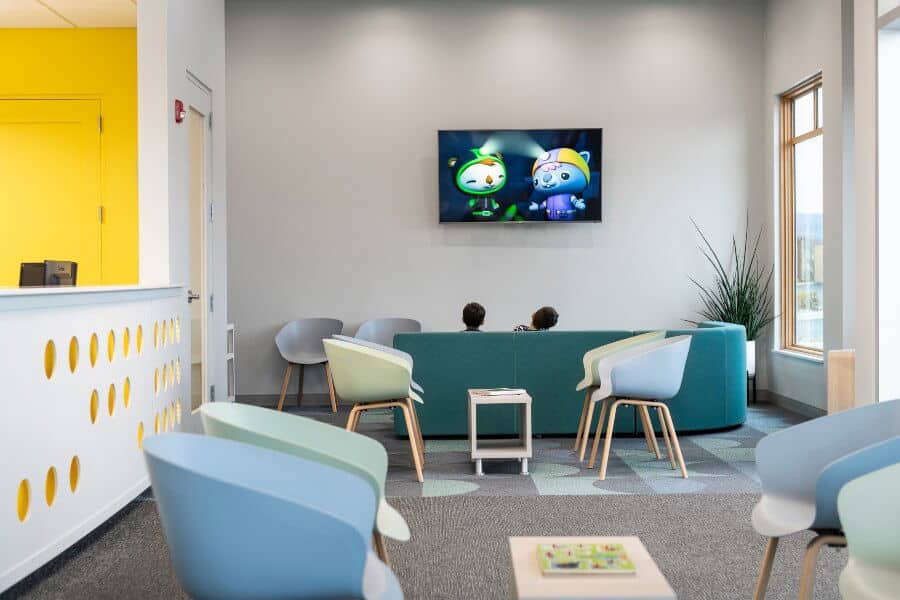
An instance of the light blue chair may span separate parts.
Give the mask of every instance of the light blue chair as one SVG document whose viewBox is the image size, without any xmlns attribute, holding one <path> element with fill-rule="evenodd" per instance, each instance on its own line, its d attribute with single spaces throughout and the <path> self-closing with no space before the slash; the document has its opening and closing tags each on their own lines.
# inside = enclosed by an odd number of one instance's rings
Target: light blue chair
<svg viewBox="0 0 900 600">
<path fill-rule="evenodd" d="M 421 323 L 417 320 L 405 318 L 379 318 L 366 321 L 359 327 L 354 337 L 363 340 L 376 343 L 385 346 L 393 347 L 394 336 L 398 333 L 417 333 L 422 331 Z"/>
<path fill-rule="evenodd" d="M 838 495 L 838 510 L 845 533 L 849 555 L 848 563 L 841 574 L 838 587 L 844 600 L 891 600 L 897 598 L 900 588 L 900 509 L 900 463 L 869 473 L 846 484 Z"/>
<path fill-rule="evenodd" d="M 640 344 L 593 360 L 594 386 L 591 402 L 601 402 L 601 408 L 588 468 L 593 468 L 596 459 L 599 443 L 609 407 L 608 425 L 599 472 L 599 479 L 605 480 L 617 408 L 621 405 L 639 407 L 648 446 L 657 458 L 661 457 L 647 408 L 655 408 L 667 448 L 670 465 L 675 470 L 677 461 L 683 477 L 688 477 L 676 431 L 669 409 L 665 402 L 677 395 L 681 387 L 686 363 L 692 339 L 689 334 L 653 341 L 644 341 Z M 590 422 L 586 421 L 583 436 L 589 436 Z"/>
<path fill-rule="evenodd" d="M 277 410 L 282 410 L 294 365 L 299 367 L 299 379 L 297 397 L 297 406 L 301 404 L 303 392 L 303 385 L 305 366 L 324 365 L 329 391 L 332 412 L 337 412 L 337 403 L 331 373 L 323 345 L 323 340 L 341 332 L 343 327 L 343 322 L 337 319 L 327 318 L 306 318 L 289 322 L 280 329 L 275 338 L 275 344 L 286 364 Z"/>
<path fill-rule="evenodd" d="M 210 435 L 284 452 L 343 470 L 362 478 L 371 485 L 378 498 L 374 536 L 379 557 L 387 564 L 387 552 L 382 535 L 404 542 L 410 540 L 410 531 L 404 517 L 387 502 L 384 489 L 388 465 L 387 452 L 382 444 L 366 436 L 298 415 L 287 414 L 261 407 L 231 402 L 213 402 L 202 405 L 200 410 L 204 432 Z"/>
<path fill-rule="evenodd" d="M 762 495 L 752 512 L 751 520 L 755 531 L 768 538 L 754 597 L 758 600 L 764 598 L 779 538 L 810 529 L 818 534 L 809 544 L 804 556 L 800 580 L 800 599 L 810 598 L 813 592 L 816 558 L 823 545 L 843 545 L 842 524 L 837 508 L 838 494 L 847 482 L 878 469 L 900 462 L 900 401 L 895 400 L 866 406 L 818 418 L 766 436 L 758 444 L 756 450 L 756 464 L 762 487 Z"/>
<path fill-rule="evenodd" d="M 272 450 L 209 436 L 174 433 L 144 439 L 143 448 L 155 499 L 176 574 L 187 593 L 196 598 L 224 599 L 345 597 L 392 600 L 404 597 L 396 577 L 369 548 L 377 501 L 373 488 L 366 481 L 345 471 Z"/>
</svg>

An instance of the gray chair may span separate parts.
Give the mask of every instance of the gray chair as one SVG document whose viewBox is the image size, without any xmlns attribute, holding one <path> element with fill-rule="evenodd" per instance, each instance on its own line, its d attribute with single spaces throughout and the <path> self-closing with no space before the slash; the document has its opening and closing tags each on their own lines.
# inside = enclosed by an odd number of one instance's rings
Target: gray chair
<svg viewBox="0 0 900 600">
<path fill-rule="evenodd" d="M 304 368 L 311 365 L 324 365 L 328 385 L 332 411 L 337 413 L 337 403 L 331 374 L 322 340 L 341 333 L 344 324 L 341 320 L 328 318 L 309 318 L 292 321 L 284 325 L 275 337 L 275 343 L 281 355 L 287 363 L 277 410 L 282 410 L 294 365 L 299 367 L 299 381 L 296 404 L 301 405 L 303 390 Z"/>
<path fill-rule="evenodd" d="M 354 337 L 358 339 L 379 344 L 383 346 L 393 347 L 394 335 L 398 333 L 416 333 L 422 330 L 421 323 L 415 320 L 406 318 L 380 318 L 369 320 L 361 324 Z"/>
<path fill-rule="evenodd" d="M 605 480 L 617 408 L 621 405 L 636 407 L 641 419 L 648 448 L 658 459 L 662 458 L 656 439 L 649 413 L 649 408 L 655 408 L 667 448 L 670 465 L 675 470 L 677 461 L 683 477 L 688 477 L 676 431 L 666 400 L 673 398 L 680 390 L 692 338 L 689 334 L 645 343 L 607 355 L 595 361 L 592 367 L 595 371 L 597 384 L 591 398 L 592 403 L 601 402 L 601 408 L 588 468 L 593 468 L 596 458 L 604 422 L 608 422 L 598 479 Z M 590 435 L 593 406 L 590 405 L 583 436 Z"/>
<path fill-rule="evenodd" d="M 900 401 L 894 400 L 845 411 L 815 419 L 766 436 L 756 446 L 756 462 L 763 494 L 753 511 L 751 519 L 754 529 L 768 539 L 754 596 L 758 600 L 764 598 L 779 538 L 810 529 L 818 534 L 807 546 L 800 581 L 800 599 L 811 598 L 814 585 L 815 562 L 822 545 L 845 545 L 841 523 L 837 509 L 838 494 L 844 484 L 870 472 L 900 462 Z"/>
</svg>

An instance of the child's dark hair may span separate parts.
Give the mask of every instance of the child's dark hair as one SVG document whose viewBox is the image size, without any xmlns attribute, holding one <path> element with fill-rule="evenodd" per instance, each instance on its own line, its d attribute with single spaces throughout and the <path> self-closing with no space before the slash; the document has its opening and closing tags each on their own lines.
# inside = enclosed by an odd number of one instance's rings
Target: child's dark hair
<svg viewBox="0 0 900 600">
<path fill-rule="evenodd" d="M 551 328 L 557 324 L 558 320 L 558 313 L 553 307 L 545 306 L 537 310 L 532 316 L 532 327 L 537 330 L 546 330 Z"/>
<path fill-rule="evenodd" d="M 483 306 L 476 302 L 471 302 L 466 304 L 463 310 L 462 319 L 465 325 L 469 328 L 479 328 L 484 322 L 486 312 Z"/>
</svg>

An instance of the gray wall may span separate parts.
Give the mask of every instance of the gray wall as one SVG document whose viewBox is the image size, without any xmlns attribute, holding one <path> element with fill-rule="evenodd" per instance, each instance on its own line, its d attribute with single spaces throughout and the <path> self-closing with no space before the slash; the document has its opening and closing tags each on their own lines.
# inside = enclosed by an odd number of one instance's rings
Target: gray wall
<svg viewBox="0 0 900 600">
<path fill-rule="evenodd" d="M 562 329 L 679 327 L 699 306 L 687 276 L 712 277 L 699 253 L 689 217 L 694 217 L 718 247 L 726 249 L 732 234 L 743 231 L 745 211 L 758 208 L 764 191 L 763 3 L 738 0 L 472 3 L 288 2 L 228 1 L 226 11 L 229 232 L 229 313 L 238 330 L 238 393 L 276 394 L 282 366 L 271 340 L 280 325 L 291 318 L 328 315 L 342 318 L 351 332 L 365 319 L 378 316 L 415 316 L 430 330 L 459 330 L 461 305 L 473 299 L 487 306 L 487 329 L 508 330 L 544 303 L 558 307 Z M 438 225 L 436 129 L 562 127 L 603 127 L 603 224 L 489 226 L 485 225 Z"/>
</svg>

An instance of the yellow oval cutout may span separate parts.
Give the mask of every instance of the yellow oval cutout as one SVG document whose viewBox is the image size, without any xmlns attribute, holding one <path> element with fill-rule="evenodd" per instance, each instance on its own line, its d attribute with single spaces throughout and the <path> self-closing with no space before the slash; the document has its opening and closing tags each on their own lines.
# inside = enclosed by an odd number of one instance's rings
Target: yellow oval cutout
<svg viewBox="0 0 900 600">
<path fill-rule="evenodd" d="M 114 384 L 110 384 L 108 391 L 108 412 L 110 416 L 113 416 L 115 408 L 115 400 L 116 392 Z"/>
<path fill-rule="evenodd" d="M 69 482 L 70 490 L 74 493 L 77 489 L 80 478 L 80 461 L 77 455 L 71 459 L 69 470 Z"/>
<path fill-rule="evenodd" d="M 159 368 L 154 369 L 154 394 L 157 395 L 159 394 Z"/>
<path fill-rule="evenodd" d="M 90 418 L 92 425 L 96 422 L 98 414 L 99 404 L 99 396 L 97 390 L 93 390 L 91 394 L 90 401 Z"/>
<path fill-rule="evenodd" d="M 153 329 L 153 341 L 154 349 L 158 349 L 159 345 L 159 323 L 155 321 Z"/>
<path fill-rule="evenodd" d="M 130 379 L 126 377 L 124 381 L 123 388 L 123 403 L 125 408 L 128 408 L 130 404 L 130 390 L 131 388 Z"/>
<path fill-rule="evenodd" d="M 144 429 L 143 422 L 139 422 L 137 432 L 137 446 L 139 450 L 142 449 L 142 445 L 144 436 Z"/>
<path fill-rule="evenodd" d="M 108 334 L 107 343 L 107 353 L 109 362 L 113 362 L 115 353 L 115 346 L 116 342 L 115 335 L 114 331 L 110 330 Z"/>
<path fill-rule="evenodd" d="M 181 371 L 180 358 L 178 358 L 175 362 L 175 373 L 176 381 L 179 385 L 181 382 Z"/>
<path fill-rule="evenodd" d="M 22 479 L 18 487 L 17 494 L 17 516 L 20 522 L 24 522 L 28 516 L 30 507 L 30 486 L 27 479 Z"/>
<path fill-rule="evenodd" d="M 131 337 L 129 328 L 125 327 L 123 332 L 122 341 L 122 347 L 123 357 L 127 359 L 129 355 L 130 351 L 130 337 Z"/>
<path fill-rule="evenodd" d="M 89 357 L 91 366 L 95 367 L 98 355 L 99 343 L 96 333 L 91 335 L 89 346 Z"/>
<path fill-rule="evenodd" d="M 70 341 L 68 355 L 70 372 L 74 373 L 77 367 L 79 355 L 79 347 L 77 337 L 73 336 Z"/>
<path fill-rule="evenodd" d="M 154 421 L 154 433 L 159 434 L 160 432 L 160 427 L 159 416 L 158 412 L 155 416 Z"/>
<path fill-rule="evenodd" d="M 56 355 L 55 344 L 51 339 L 46 343 L 44 355 L 44 367 L 46 378 L 51 379 L 54 371 Z"/>
<path fill-rule="evenodd" d="M 176 415 L 176 423 L 180 424 L 181 420 L 181 401 L 182 400 L 178 399 L 175 404 L 176 408 L 175 417 Z"/>
<path fill-rule="evenodd" d="M 57 476 L 55 467 L 50 467 L 47 472 L 45 482 L 45 497 L 48 507 L 52 505 L 55 499 L 57 486 Z"/>
<path fill-rule="evenodd" d="M 138 325 L 136 332 L 136 347 L 138 355 L 142 355 L 143 333 L 142 325 Z"/>
<path fill-rule="evenodd" d="M 176 342 L 180 343 L 181 341 L 181 329 L 180 318 L 176 318 L 175 321 L 175 336 Z"/>
<path fill-rule="evenodd" d="M 164 319 L 162 322 L 161 339 L 161 343 L 164 347 L 165 346 L 167 342 L 167 323 Z"/>
</svg>

